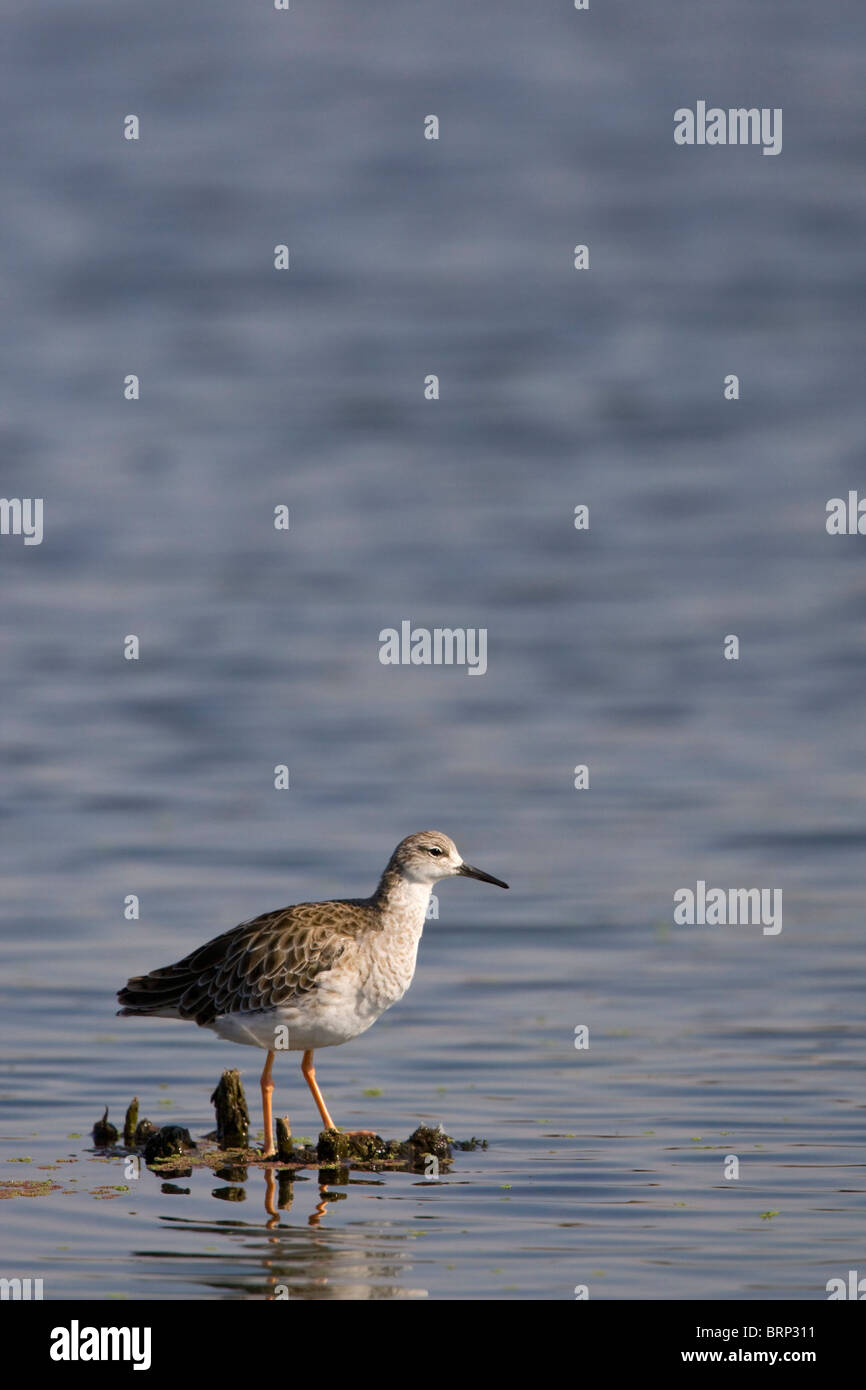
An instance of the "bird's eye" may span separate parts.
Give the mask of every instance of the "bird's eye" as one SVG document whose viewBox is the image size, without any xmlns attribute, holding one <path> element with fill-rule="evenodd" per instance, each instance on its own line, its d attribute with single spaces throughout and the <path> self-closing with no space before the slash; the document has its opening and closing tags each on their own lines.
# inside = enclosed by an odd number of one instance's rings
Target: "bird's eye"
<svg viewBox="0 0 866 1390">
<path fill-rule="evenodd" d="M 435 847 L 428 847 L 428 852 L 433 855 L 440 856 L 443 852 L 441 848 Z"/>
</svg>

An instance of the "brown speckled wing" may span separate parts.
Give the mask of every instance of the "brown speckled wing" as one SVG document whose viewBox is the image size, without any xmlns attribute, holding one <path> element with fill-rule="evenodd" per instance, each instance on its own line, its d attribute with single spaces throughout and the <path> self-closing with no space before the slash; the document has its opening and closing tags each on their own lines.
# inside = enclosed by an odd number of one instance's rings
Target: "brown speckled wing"
<svg viewBox="0 0 866 1390">
<path fill-rule="evenodd" d="M 312 990 L 319 974 L 332 968 L 365 928 L 374 925 L 374 915 L 361 900 L 298 904 L 263 915 L 214 938 L 177 963 L 130 980 L 117 996 L 125 1014 L 173 1013 L 206 1026 L 221 1014 L 258 1012 L 299 999 Z"/>
</svg>

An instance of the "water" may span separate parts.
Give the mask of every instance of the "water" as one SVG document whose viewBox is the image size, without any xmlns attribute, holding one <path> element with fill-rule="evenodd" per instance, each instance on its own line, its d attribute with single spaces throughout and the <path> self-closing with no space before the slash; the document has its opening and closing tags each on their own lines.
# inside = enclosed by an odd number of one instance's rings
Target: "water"
<svg viewBox="0 0 866 1390">
<path fill-rule="evenodd" d="M 865 582 L 860 539 L 826 535 L 825 503 L 862 483 L 862 22 L 853 6 L 790 4 L 532 10 L 515 3 L 294 7 L 287 15 L 222 3 L 136 5 L 51 3 L 11 15 L 4 117 L 3 495 L 45 497 L 44 544 L 0 539 L 4 889 L 0 1182 L 50 1179 L 56 1191 L 0 1204 L 4 1273 L 44 1277 L 46 1297 L 263 1297 L 282 1281 L 294 1297 L 569 1298 L 580 1283 L 596 1298 L 825 1298 L 825 1281 L 863 1263 L 862 936 Z M 114 989 L 254 913 L 304 898 L 368 892 L 397 839 L 426 825 L 446 830 L 469 860 L 512 883 L 510 894 L 464 881 L 444 886 L 410 995 L 360 1040 L 317 1057 L 322 1088 L 339 1122 L 403 1138 L 422 1120 L 489 1140 L 434 1184 L 415 1174 L 357 1175 L 325 1201 L 309 1171 L 274 1224 L 258 1168 L 237 1185 L 197 1172 L 171 1193 L 147 1173 L 124 1193 L 121 1165 L 89 1154 L 88 1130 L 107 1101 L 116 1122 L 134 1092 L 150 1117 L 210 1129 L 209 1094 L 223 1066 L 240 1065 L 254 1100 L 259 1058 L 179 1023 L 114 1019 Z M 698 101 L 784 108 L 784 150 L 675 148 L 672 110 Z M 407 618 L 417 625 L 488 628 L 489 672 L 381 666 L 377 634 Z M 697 882 L 783 890 L 784 929 L 674 927 L 673 892 Z M 293 1058 L 277 1067 L 276 1109 L 311 1134 L 317 1118 Z M 273 245 L 291 245 L 290 274 L 272 270 Z M 575 243 L 590 244 L 591 271 L 571 270 Z M 143 122 L 137 145 L 120 138 L 127 112 Z M 126 373 L 140 374 L 141 401 L 122 400 Z M 421 139 L 427 113 L 441 116 L 439 143 Z M 722 660 L 726 634 L 740 635 L 741 661 Z M 275 764 L 291 767 L 291 791 L 273 790 Z M 292 508 L 289 533 L 271 525 L 277 503 Z M 573 790 L 575 764 L 590 765 L 590 791 Z M 741 400 L 722 400 L 728 372 L 741 377 Z M 591 506 L 589 533 L 571 525 L 578 502 Z M 121 659 L 128 633 L 142 641 L 137 664 Z M 441 376 L 441 400 L 423 400 L 428 373 Z M 141 896 L 141 920 L 123 920 L 129 893 Z M 242 1189 L 229 1208 L 213 1191 Z"/>
</svg>

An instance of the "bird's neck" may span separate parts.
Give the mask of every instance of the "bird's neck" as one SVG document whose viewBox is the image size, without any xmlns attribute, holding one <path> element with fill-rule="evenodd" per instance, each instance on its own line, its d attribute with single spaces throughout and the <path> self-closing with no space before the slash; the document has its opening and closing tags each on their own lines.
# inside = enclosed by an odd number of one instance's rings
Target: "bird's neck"
<svg viewBox="0 0 866 1390">
<path fill-rule="evenodd" d="M 372 901 L 380 911 L 414 928 L 420 933 L 425 920 L 432 887 L 431 883 L 420 883 L 409 880 L 390 867 L 385 870 Z"/>
</svg>

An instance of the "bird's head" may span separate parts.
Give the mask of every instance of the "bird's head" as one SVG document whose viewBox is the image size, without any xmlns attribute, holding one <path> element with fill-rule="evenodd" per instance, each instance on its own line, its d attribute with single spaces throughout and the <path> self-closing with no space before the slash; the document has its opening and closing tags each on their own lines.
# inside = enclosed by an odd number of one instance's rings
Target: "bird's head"
<svg viewBox="0 0 866 1390">
<path fill-rule="evenodd" d="M 389 867 L 395 870 L 407 881 L 423 884 L 432 884 L 442 879 L 453 876 L 465 876 L 474 878 L 508 889 L 508 884 L 466 863 L 460 855 L 454 842 L 442 832 L 427 830 L 410 835 L 399 844 L 392 855 Z"/>
</svg>

